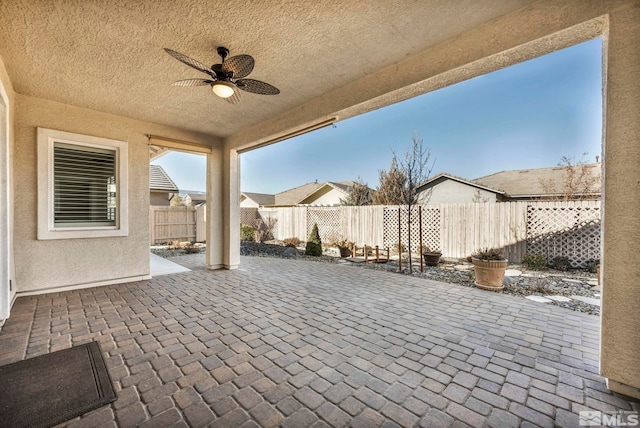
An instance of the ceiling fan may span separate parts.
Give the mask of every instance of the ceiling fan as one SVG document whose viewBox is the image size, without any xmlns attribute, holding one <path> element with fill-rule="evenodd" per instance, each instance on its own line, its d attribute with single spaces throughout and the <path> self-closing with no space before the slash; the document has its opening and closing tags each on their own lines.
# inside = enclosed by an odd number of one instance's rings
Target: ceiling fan
<svg viewBox="0 0 640 428">
<path fill-rule="evenodd" d="M 208 79 L 186 79 L 173 82 L 173 86 L 187 87 L 200 86 L 210 86 L 215 94 L 232 104 L 237 104 L 241 98 L 238 89 L 252 93 L 266 95 L 276 95 L 280 93 L 279 89 L 267 83 L 258 80 L 244 78 L 252 72 L 255 62 L 251 55 L 238 55 L 227 58 L 229 51 L 226 47 L 218 47 L 217 52 L 222 59 L 221 64 L 214 64 L 210 68 L 198 61 L 171 49 L 163 48 L 167 53 L 176 59 L 187 65 L 208 75 Z"/>
</svg>

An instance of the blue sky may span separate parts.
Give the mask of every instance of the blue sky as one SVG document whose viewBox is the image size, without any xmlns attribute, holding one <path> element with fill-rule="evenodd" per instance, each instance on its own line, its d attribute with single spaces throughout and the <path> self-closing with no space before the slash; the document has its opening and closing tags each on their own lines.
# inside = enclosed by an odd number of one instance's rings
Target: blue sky
<svg viewBox="0 0 640 428">
<path fill-rule="evenodd" d="M 241 189 L 248 192 L 275 193 L 313 181 L 335 181 L 354 180 L 360 177 L 373 188 L 377 187 L 379 170 L 388 169 L 393 149 L 401 156 L 411 142 L 412 132 L 417 132 L 431 150 L 435 165 L 432 173 L 445 172 L 472 179 L 504 170 L 556 166 L 563 156 L 574 156 L 579 159 L 587 151 L 589 162 L 601 155 L 602 125 L 602 41 L 599 38 L 488 74 L 356 117 L 336 123 L 335 127 L 329 127 L 241 155 Z M 172 152 L 152 163 L 162 165 L 180 189 L 205 190 L 205 157 Z"/>
</svg>

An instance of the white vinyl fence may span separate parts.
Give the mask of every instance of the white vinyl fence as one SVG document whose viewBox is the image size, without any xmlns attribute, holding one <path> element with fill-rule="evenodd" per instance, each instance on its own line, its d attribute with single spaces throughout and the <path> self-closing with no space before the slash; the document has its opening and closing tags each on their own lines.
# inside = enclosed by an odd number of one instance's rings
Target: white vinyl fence
<svg viewBox="0 0 640 428">
<path fill-rule="evenodd" d="M 406 207 L 398 206 L 328 207 L 298 207 L 262 209 L 242 209 L 242 223 L 253 225 L 258 216 L 264 218 L 270 217 L 278 219 L 274 233 L 276 239 L 296 237 L 305 242 L 314 224 L 318 224 L 322 242 L 330 242 L 343 239 L 354 242 L 359 246 L 368 245 L 394 249 L 399 243 L 406 247 L 410 233 L 414 252 L 418 251 L 421 233 L 424 246 L 442 251 L 444 257 L 455 258 L 465 258 L 480 248 L 501 247 L 511 262 L 519 263 L 526 252 L 542 253 L 548 260 L 557 256 L 567 256 L 575 266 L 584 266 L 587 261 L 600 258 L 600 201 L 580 201 L 576 202 L 515 202 L 495 203 L 439 204 L 414 207 L 409 225 Z"/>
</svg>

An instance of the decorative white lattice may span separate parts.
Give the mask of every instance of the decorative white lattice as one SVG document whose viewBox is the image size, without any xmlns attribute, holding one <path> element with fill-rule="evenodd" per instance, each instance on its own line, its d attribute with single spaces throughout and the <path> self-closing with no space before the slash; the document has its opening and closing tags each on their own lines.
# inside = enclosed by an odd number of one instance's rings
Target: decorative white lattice
<svg viewBox="0 0 640 428">
<path fill-rule="evenodd" d="M 548 206 L 527 206 L 527 252 L 543 254 L 549 261 L 558 256 L 568 257 L 573 267 L 586 267 L 588 261 L 600 259 L 600 242 L 601 214 L 599 206 L 569 206 L 552 205 Z"/>
<path fill-rule="evenodd" d="M 315 223 L 318 226 L 320 237 L 323 243 L 330 243 L 335 241 L 340 238 L 340 227 L 341 223 L 340 208 L 336 207 L 307 207 L 307 238 L 310 234 Z"/>
<path fill-rule="evenodd" d="M 399 240 L 398 235 L 400 232 L 400 241 L 403 246 L 403 251 L 407 251 L 409 244 L 409 233 L 411 233 L 411 248 L 413 253 L 420 253 L 420 215 L 422 220 L 422 244 L 432 250 L 440 249 L 440 232 L 441 228 L 440 217 L 440 210 L 436 207 L 423 206 L 420 213 L 420 207 L 413 207 L 411 211 L 411 219 L 409 220 L 409 210 L 405 207 L 390 207 L 384 207 L 383 216 L 383 225 L 384 229 L 383 238 L 385 248 L 390 248 L 397 251 L 398 244 Z M 397 219 L 400 215 L 400 221 Z"/>
<path fill-rule="evenodd" d="M 247 224 L 245 225 L 255 226 L 255 221 L 259 218 L 258 209 L 259 208 L 241 208 L 240 212 L 241 216 L 241 224 Z"/>
</svg>

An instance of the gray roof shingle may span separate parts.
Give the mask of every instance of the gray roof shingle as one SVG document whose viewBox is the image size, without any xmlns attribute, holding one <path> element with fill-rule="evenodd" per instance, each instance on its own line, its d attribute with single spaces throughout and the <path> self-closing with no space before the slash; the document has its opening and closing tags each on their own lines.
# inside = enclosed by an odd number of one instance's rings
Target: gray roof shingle
<svg viewBox="0 0 640 428">
<path fill-rule="evenodd" d="M 506 192 L 510 197 L 525 197 L 548 196 L 559 195 L 563 193 L 564 184 L 567 178 L 567 166 L 558 166 L 556 167 L 503 171 L 482 177 L 476 179 L 472 181 L 481 185 Z M 593 179 L 593 185 L 588 194 L 598 195 L 601 191 L 601 163 L 585 164 L 584 166 Z M 573 166 L 573 168 L 578 168 L 581 166 Z M 575 175 L 579 175 L 578 170 Z"/>
<path fill-rule="evenodd" d="M 263 206 L 274 205 L 275 201 L 275 195 L 271 194 L 254 193 L 246 192 L 242 192 L 246 197 L 256 202 L 258 205 Z"/>
<path fill-rule="evenodd" d="M 177 186 L 160 165 L 150 165 L 149 184 L 151 190 L 159 191 L 176 192 L 179 190 Z"/>
</svg>

